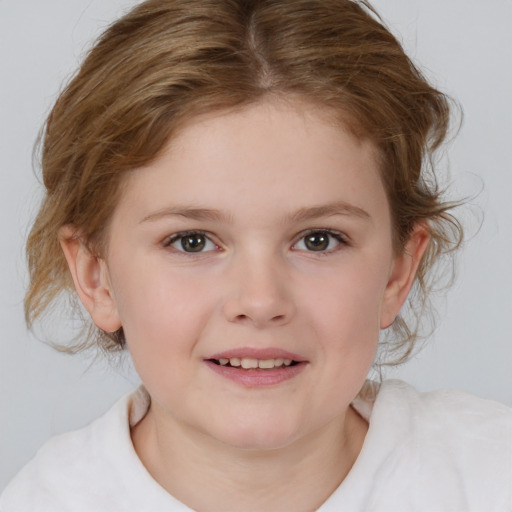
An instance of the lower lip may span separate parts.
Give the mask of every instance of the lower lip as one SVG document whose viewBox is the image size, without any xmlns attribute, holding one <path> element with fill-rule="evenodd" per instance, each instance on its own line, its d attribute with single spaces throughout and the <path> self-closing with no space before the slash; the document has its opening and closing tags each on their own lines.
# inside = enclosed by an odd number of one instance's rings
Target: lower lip
<svg viewBox="0 0 512 512">
<path fill-rule="evenodd" d="M 293 378 L 303 371 L 307 363 L 302 362 L 292 366 L 269 369 L 245 369 L 228 366 L 219 365 L 207 360 L 205 364 L 216 373 L 225 378 L 247 387 L 259 387 L 276 385 Z"/>
</svg>

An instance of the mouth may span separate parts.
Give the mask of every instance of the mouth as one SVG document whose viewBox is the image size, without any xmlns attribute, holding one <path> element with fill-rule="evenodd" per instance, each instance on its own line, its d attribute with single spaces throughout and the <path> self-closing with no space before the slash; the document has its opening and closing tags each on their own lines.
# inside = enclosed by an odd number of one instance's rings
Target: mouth
<svg viewBox="0 0 512 512">
<path fill-rule="evenodd" d="M 249 370 L 261 370 L 265 371 L 290 367 L 298 365 L 299 362 L 292 359 L 278 358 L 258 359 L 247 357 L 233 357 L 229 358 L 209 359 L 208 361 L 219 366 L 230 368 L 233 368 Z"/>
<path fill-rule="evenodd" d="M 274 386 L 295 378 L 304 371 L 309 363 L 298 355 L 279 349 L 257 349 L 245 348 L 225 352 L 212 355 L 204 361 L 208 367 L 220 376 L 243 386 L 251 388 Z"/>
</svg>

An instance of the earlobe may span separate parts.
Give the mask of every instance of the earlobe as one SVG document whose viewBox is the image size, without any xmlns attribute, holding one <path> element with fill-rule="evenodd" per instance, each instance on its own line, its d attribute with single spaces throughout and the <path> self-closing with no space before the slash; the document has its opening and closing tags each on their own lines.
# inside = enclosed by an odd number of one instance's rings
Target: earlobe
<svg viewBox="0 0 512 512">
<path fill-rule="evenodd" d="M 109 277 L 108 269 L 104 260 L 93 254 L 80 238 L 72 226 L 66 225 L 59 232 L 60 243 L 70 270 L 78 296 L 94 322 L 99 328 L 107 332 L 117 331 L 121 325 Z"/>
<path fill-rule="evenodd" d="M 381 329 L 386 329 L 392 324 L 404 303 L 414 283 L 418 269 L 429 243 L 430 239 L 427 226 L 423 224 L 418 224 L 414 229 L 401 254 L 396 257 L 394 263 L 390 277 L 385 291 L 381 313 L 380 325 Z"/>
</svg>

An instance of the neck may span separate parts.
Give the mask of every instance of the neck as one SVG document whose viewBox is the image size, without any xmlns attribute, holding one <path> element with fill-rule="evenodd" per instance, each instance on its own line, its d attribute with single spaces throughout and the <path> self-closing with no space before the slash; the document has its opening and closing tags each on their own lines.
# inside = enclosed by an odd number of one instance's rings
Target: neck
<svg viewBox="0 0 512 512">
<path fill-rule="evenodd" d="M 202 512 L 218 511 L 221 502 L 223 511 L 227 512 L 243 510 L 248 512 L 264 510 L 268 512 L 291 510 L 298 512 L 309 512 L 317 509 L 343 481 L 359 454 L 367 431 L 367 423 L 350 407 L 342 417 L 336 418 L 322 429 L 283 448 L 262 451 L 238 449 L 216 441 L 197 431 L 192 432 L 177 423 L 161 421 L 152 407 L 147 415 L 132 431 L 133 442 L 140 459 L 154 479 L 174 497 L 193 509 Z"/>
</svg>

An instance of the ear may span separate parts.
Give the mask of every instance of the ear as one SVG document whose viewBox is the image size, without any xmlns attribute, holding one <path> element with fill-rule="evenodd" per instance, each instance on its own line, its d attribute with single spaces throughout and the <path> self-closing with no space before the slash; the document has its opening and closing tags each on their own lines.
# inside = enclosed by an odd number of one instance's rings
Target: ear
<svg viewBox="0 0 512 512">
<path fill-rule="evenodd" d="M 73 226 L 67 225 L 60 229 L 59 234 L 60 243 L 70 270 L 78 296 L 94 322 L 99 328 L 107 332 L 114 332 L 121 327 L 121 323 L 112 291 L 108 270 L 105 261 L 92 253 L 77 233 Z"/>
<path fill-rule="evenodd" d="M 381 329 L 386 329 L 392 324 L 406 300 L 414 282 L 418 269 L 427 248 L 430 238 L 426 224 L 417 224 L 413 230 L 402 252 L 396 256 L 385 292 L 382 306 L 380 322 Z"/>
</svg>

